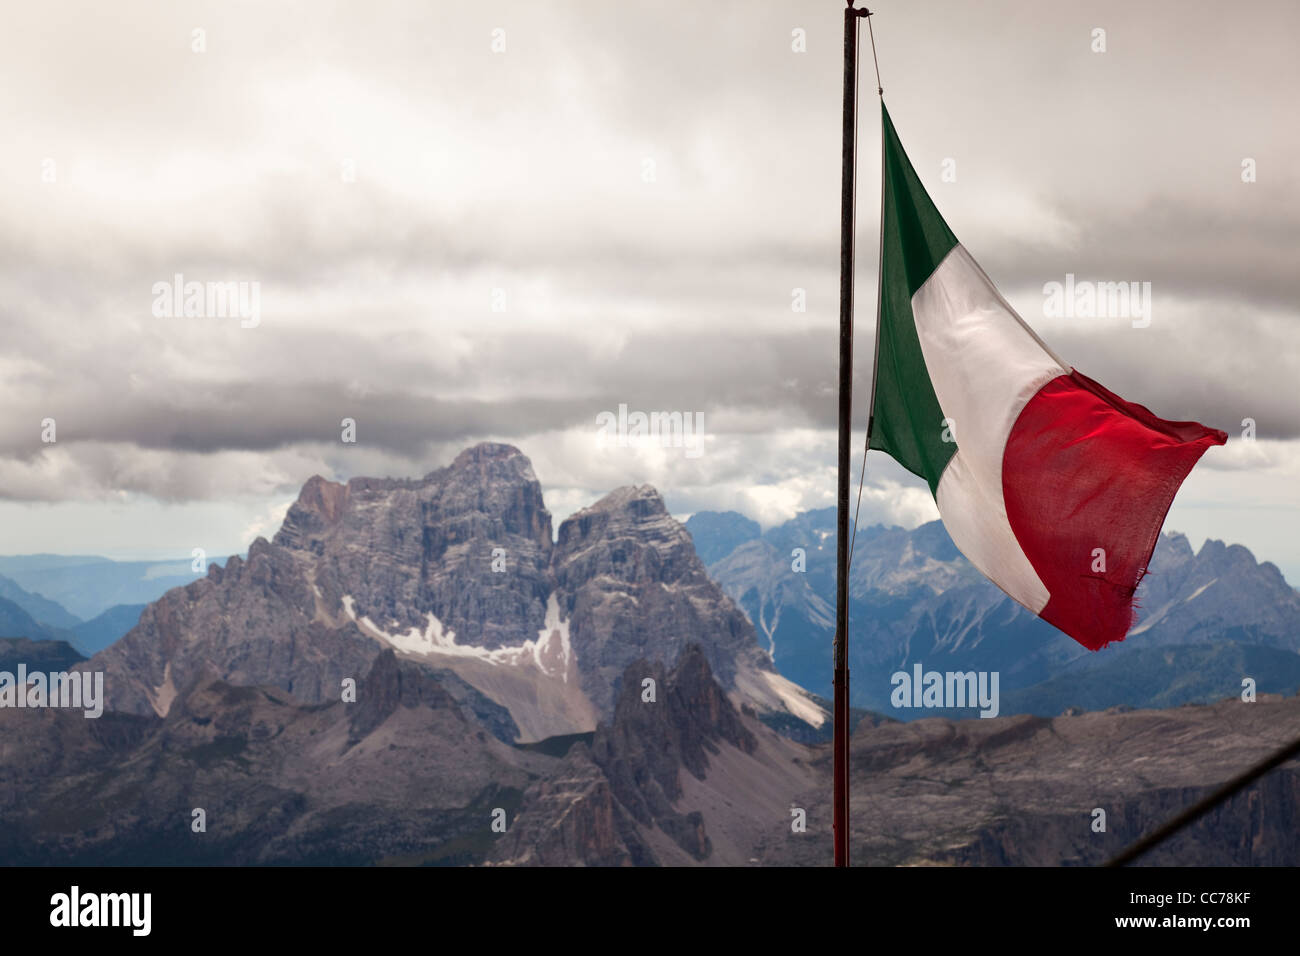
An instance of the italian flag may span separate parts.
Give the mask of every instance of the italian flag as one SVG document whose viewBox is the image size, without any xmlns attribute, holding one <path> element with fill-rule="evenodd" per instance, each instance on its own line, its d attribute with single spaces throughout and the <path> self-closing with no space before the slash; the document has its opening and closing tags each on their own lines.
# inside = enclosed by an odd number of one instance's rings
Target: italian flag
<svg viewBox="0 0 1300 956">
<path fill-rule="evenodd" d="M 928 482 L 944 523 L 955 544 L 977 568 L 1014 600 L 1093 651 L 1123 639 L 1135 620 L 1134 594 L 1154 551 L 1163 521 L 1184 478 L 1208 447 L 1225 443 L 1226 433 L 1192 422 L 1169 422 L 1111 392 L 1059 359 L 1015 312 L 940 216 L 909 162 L 882 103 L 884 165 L 881 290 L 870 444 Z"/>
</svg>

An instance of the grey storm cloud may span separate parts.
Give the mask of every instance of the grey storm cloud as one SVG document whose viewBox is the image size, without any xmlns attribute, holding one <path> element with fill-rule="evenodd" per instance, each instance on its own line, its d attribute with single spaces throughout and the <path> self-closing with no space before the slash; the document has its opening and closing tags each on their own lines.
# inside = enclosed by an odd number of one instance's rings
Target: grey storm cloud
<svg viewBox="0 0 1300 956">
<path fill-rule="evenodd" d="M 683 350 L 681 337 L 648 333 L 630 337 L 611 358 L 575 358 L 566 339 L 538 334 L 483 338 L 437 385 L 450 393 L 446 398 L 420 389 L 428 369 L 419 362 L 376 348 L 367 355 L 364 340 L 350 343 L 354 366 L 372 366 L 392 387 L 359 392 L 343 382 L 312 380 L 289 383 L 253 378 L 176 390 L 134 391 L 103 402 L 104 388 L 92 380 L 69 381 L 0 428 L 0 450 L 22 458 L 41 450 L 33 423 L 48 415 L 59 421 L 59 441 L 129 442 L 143 448 L 198 452 L 277 449 L 299 442 L 337 442 L 342 418 L 356 419 L 364 442 L 396 453 L 419 454 L 431 444 L 493 434 L 521 440 L 539 432 L 584 427 L 594 430 L 598 413 L 626 404 L 633 409 L 706 413 L 708 421 L 729 410 L 762 412 L 728 428 L 738 434 L 784 428 L 835 427 L 835 384 L 824 358 L 836 340 L 829 329 L 812 332 L 769 333 L 744 336 L 700 333 Z M 1082 332 L 1057 333 L 1052 343 L 1070 363 L 1167 418 L 1200 420 L 1231 431 L 1245 416 L 1259 421 L 1260 437 L 1291 438 L 1297 436 L 1293 359 L 1279 352 L 1243 374 L 1230 363 L 1231 351 L 1212 353 L 1221 366 L 1209 368 L 1187 341 L 1214 342 L 1215 335 L 1157 328 L 1116 329 L 1106 338 Z M 509 383 L 509 393 L 489 400 L 454 396 L 485 381 Z M 865 419 L 870 380 L 869 355 L 858 365 L 858 416 Z M 1220 322 L 1220 347 L 1229 351 L 1250 323 L 1245 319 L 1232 328 Z M 333 364 L 317 361 L 310 347 L 282 343 L 306 369 Z M 549 370 L 563 367 L 571 378 L 564 394 L 555 394 Z M 1158 363 L 1179 373 L 1153 376 L 1150 369 Z"/>
<path fill-rule="evenodd" d="M 794 3 L 681 3 L 291 4 L 269 8 L 141 3 L 106 11 L 63 2 L 25 6 L 0 41 L 0 104 L 13 135 L 0 188 L 1 460 L 28 468 L 45 454 L 38 423 L 58 420 L 60 452 L 83 462 L 0 490 L 0 498 L 67 498 L 151 485 L 95 442 L 179 457 L 243 451 L 267 456 L 266 483 L 294 487 L 353 417 L 376 466 L 418 462 L 485 434 L 527 444 L 553 432 L 594 430 L 597 413 L 619 407 L 704 413 L 714 436 L 744 449 L 767 434 L 834 429 L 839 162 L 839 5 Z M 1090 5 L 1085 12 L 1011 4 L 882 5 L 875 23 L 889 107 L 914 162 L 958 236 L 1056 350 L 1086 373 L 1167 418 L 1193 418 L 1228 429 L 1250 416 L 1269 439 L 1300 438 L 1296 247 L 1300 216 L 1293 95 L 1300 73 L 1289 43 L 1300 23 L 1294 5 L 1258 3 L 1206 30 L 1211 4 Z M 1158 309 L 1150 329 L 1041 321 L 1041 286 L 1069 273 L 1084 279 L 1151 281 Z M 861 118 L 856 414 L 865 421 L 870 380 L 878 173 L 875 102 L 866 80 Z M 151 286 L 178 273 L 199 281 L 256 280 L 262 289 L 263 322 L 249 331 L 218 318 L 160 319 L 150 315 Z M 228 485 L 181 469 L 157 493 L 221 497 Z M 805 445 L 780 444 L 772 476 L 812 467 Z M 1108 29 L 1109 52 L 1093 55 L 1088 39 L 1096 26 Z M 1258 160 L 1259 182 L 1240 181 L 1242 158 Z M 205 53 L 190 50 L 196 24 L 207 30 Z M 495 27 L 506 29 L 506 53 L 489 49 Z M 791 51 L 793 30 L 806 31 L 808 53 Z M 807 312 L 791 312 L 793 289 L 806 291 Z M 506 313 L 490 309 L 497 288 L 510 296 Z M 940 180 L 944 159 L 956 160 L 956 182 Z M 40 181 L 46 159 L 57 163 L 57 182 Z M 357 182 L 341 181 L 343 162 L 355 162 Z"/>
</svg>

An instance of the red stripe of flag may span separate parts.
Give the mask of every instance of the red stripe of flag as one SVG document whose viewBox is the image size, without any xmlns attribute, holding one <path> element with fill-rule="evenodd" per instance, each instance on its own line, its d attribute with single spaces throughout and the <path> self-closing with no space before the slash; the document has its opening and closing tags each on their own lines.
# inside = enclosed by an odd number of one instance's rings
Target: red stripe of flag
<svg viewBox="0 0 1300 956">
<path fill-rule="evenodd" d="M 1160 419 L 1143 406 L 1128 402 L 1074 370 L 1049 382 L 1027 403 L 1011 432 L 1004 453 L 1002 477 L 1007 517 L 1020 545 L 1051 596 L 1040 616 L 1090 649 L 1095 650 L 1122 639 L 1136 620 L 1134 593 L 1149 564 L 1166 515 L 1183 480 L 1207 448 L 1226 443 L 1227 433 L 1192 422 L 1176 422 Z"/>
</svg>

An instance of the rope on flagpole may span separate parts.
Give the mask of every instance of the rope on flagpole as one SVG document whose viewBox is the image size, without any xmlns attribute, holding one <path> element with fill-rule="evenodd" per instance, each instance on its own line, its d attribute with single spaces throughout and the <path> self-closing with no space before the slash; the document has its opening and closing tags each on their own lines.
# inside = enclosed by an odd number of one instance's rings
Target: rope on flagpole
<svg viewBox="0 0 1300 956">
<path fill-rule="evenodd" d="M 864 8 L 860 15 L 867 19 L 872 49 L 878 88 L 878 95 L 883 97 L 883 88 L 881 83 L 878 62 L 874 40 L 874 33 L 871 24 L 870 17 L 873 15 L 871 11 Z"/>
<path fill-rule="evenodd" d="M 873 430 L 875 389 L 878 366 L 879 343 L 883 282 L 882 268 L 883 264 L 883 211 L 885 176 L 885 161 L 883 131 L 882 126 L 881 137 L 881 200 L 880 233 L 878 248 L 878 295 L 872 379 L 872 389 L 862 464 L 854 514 L 853 528 L 849 548 L 848 565 L 851 570 L 855 546 L 862 494 L 864 489 L 867 455 Z M 879 95 L 883 101 L 883 88 L 880 77 L 878 59 L 874 42 L 874 33 L 871 23 L 872 11 L 865 8 L 857 12 L 858 16 L 867 20 Z M 856 162 L 857 143 L 856 100 L 855 96 L 854 153 Z M 854 188 L 854 225 L 856 233 L 856 178 Z"/>
</svg>

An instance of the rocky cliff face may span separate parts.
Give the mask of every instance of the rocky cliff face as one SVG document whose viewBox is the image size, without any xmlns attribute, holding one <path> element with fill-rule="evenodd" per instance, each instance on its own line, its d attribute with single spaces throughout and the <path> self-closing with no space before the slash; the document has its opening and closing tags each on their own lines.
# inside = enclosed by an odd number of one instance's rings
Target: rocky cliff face
<svg viewBox="0 0 1300 956">
<path fill-rule="evenodd" d="M 135 629 L 80 667 L 104 671 L 106 704 L 109 709 L 140 714 L 166 714 L 175 698 L 208 670 L 235 684 L 272 684 L 308 702 L 340 698 L 342 679 L 358 679 L 380 649 L 351 622 L 338 620 L 326 610 L 327 600 L 313 585 L 310 563 L 287 549 L 258 538 L 250 547 L 246 561 L 233 556 L 224 567 L 210 565 L 207 577 L 171 591 L 145 608 Z"/>
<path fill-rule="evenodd" d="M 304 705 L 276 687 L 237 686 L 206 672 L 177 697 L 164 717 L 113 713 L 93 722 L 66 711 L 0 711 L 0 731 L 7 743 L 0 757 L 0 854 L 11 863 L 152 864 L 357 863 L 476 863 L 622 865 L 743 862 L 752 852 L 763 822 L 784 811 L 780 804 L 808 771 L 809 749 L 785 739 L 736 709 L 712 676 L 702 650 L 692 645 L 670 672 L 657 662 L 635 661 L 622 678 L 616 711 L 589 746 L 578 742 L 564 758 L 505 743 L 514 730 L 503 710 L 451 674 L 383 650 L 357 684 L 355 701 Z M 655 679 L 655 700 L 642 699 L 642 680 Z M 195 808 L 203 810 L 207 830 L 192 830 Z"/>
<path fill-rule="evenodd" d="M 522 751 L 498 739 L 491 726 L 495 707 L 449 673 L 399 659 L 387 650 L 358 681 L 356 701 L 305 705 L 276 687 L 239 686 L 206 674 L 174 700 L 165 718 L 109 712 L 96 721 L 68 711 L 0 711 L 0 731 L 7 743 L 0 765 L 0 857 L 10 863 L 113 865 L 303 863 L 464 863 L 480 861 L 491 844 L 493 810 L 513 810 L 523 789 L 555 761 Z M 195 808 L 204 810 L 205 831 L 192 829 Z"/>
<path fill-rule="evenodd" d="M 455 631 L 457 644 L 490 650 L 535 639 L 544 622 L 547 598 L 553 589 L 549 572 L 552 543 L 551 518 L 543 503 L 540 486 L 525 456 L 509 446 L 485 444 L 464 451 L 452 464 L 417 481 L 359 478 L 340 486 L 315 477 L 306 484 L 272 543 L 302 557 L 329 608 L 338 609 L 344 596 L 350 596 L 357 616 L 369 618 L 379 629 L 396 634 L 427 632 L 430 613 Z"/>
<path fill-rule="evenodd" d="M 658 663 L 635 661 L 623 674 L 613 719 L 598 729 L 590 746 L 575 744 L 559 771 L 525 792 L 516 825 L 493 849 L 492 862 L 510 865 L 679 865 L 686 864 L 737 865 L 747 862 L 770 823 L 788 813 L 785 802 L 807 778 L 812 750 L 781 737 L 733 705 L 714 678 L 701 647 L 689 646 L 671 672 Z"/>
<path fill-rule="evenodd" d="M 683 798 L 682 771 L 702 781 L 709 770 L 709 754 L 718 754 L 720 745 L 729 745 L 752 755 L 757 742 L 713 679 L 704 656 L 695 644 L 684 655 L 670 676 L 661 665 L 638 662 L 626 670 L 613 723 L 597 732 L 593 745 L 593 761 L 604 770 L 615 798 L 640 825 L 659 828 L 695 860 L 704 860 L 713 852 L 700 811 L 681 813 L 674 807 Z M 653 680 L 656 700 L 645 700 L 650 688 L 644 681 Z M 656 696 L 661 689 L 666 698 Z"/>
<path fill-rule="evenodd" d="M 1252 703 L 1229 699 L 1211 706 L 1186 706 L 1163 711 L 1112 711 L 1047 718 L 1020 716 L 952 721 L 939 718 L 859 727 L 851 743 L 853 863 L 857 865 L 1098 865 L 1292 739 L 1300 722 L 1300 699 L 1268 696 Z M 1300 857 L 1300 765 L 1292 760 L 1139 861 L 1142 865 L 1293 865 Z M 763 861 L 823 864 L 829 851 L 829 752 L 817 764 L 820 784 L 797 798 L 809 808 L 810 837 L 802 841 L 774 829 Z M 1105 831 L 1094 830 L 1097 809 L 1105 811 Z"/>
<path fill-rule="evenodd" d="M 204 864 L 825 865 L 830 861 L 830 747 L 801 745 L 778 735 L 727 698 L 699 649 L 688 648 L 672 670 L 641 660 L 625 669 L 611 720 L 562 758 L 504 742 L 513 732 L 498 708 L 452 674 L 384 650 L 358 683 L 356 703 L 303 704 L 276 687 L 239 686 L 204 673 L 159 717 L 109 712 L 96 721 L 62 710 L 0 709 L 0 858 L 16 864 Z M 906 724 L 861 722 L 852 740 L 853 848 L 855 865 L 1083 865 L 1099 863 L 1288 740 L 1300 719 L 1300 698 L 1265 698 L 1159 711 L 1103 712 L 1053 718 L 929 719 Z M 1300 769 L 1293 760 L 1228 802 L 1142 862 L 1185 865 L 1290 865 L 1300 858 Z M 206 831 L 192 830 L 195 808 L 205 811 Z M 642 696 L 645 678 L 655 680 L 655 700 Z M 1093 829 L 1098 807 L 1106 812 L 1105 832 Z"/>
<path fill-rule="evenodd" d="M 734 686 L 738 669 L 771 670 L 770 662 L 757 645 L 752 627 L 734 603 L 713 583 L 696 554 L 689 533 L 668 514 L 661 497 L 652 487 L 620 488 L 561 524 L 553 565 L 584 683 L 598 707 L 605 713 L 614 703 L 616 681 L 630 662 L 639 658 L 675 662 L 689 644 L 699 645 L 712 670 L 727 687 Z"/>
<path fill-rule="evenodd" d="M 563 523 L 553 543 L 550 517 L 530 463 L 516 448 L 483 443 L 460 454 L 451 465 L 417 480 L 357 478 L 341 485 L 316 477 L 307 482 L 273 541 L 255 540 L 245 561 L 236 558 L 146 607 L 136 628 L 84 666 L 105 671 L 108 707 L 133 713 L 165 715 L 177 695 L 207 671 L 234 684 L 271 684 L 310 704 L 338 699 L 344 679 L 357 679 L 386 647 L 404 658 L 446 668 L 509 710 L 521 740 L 592 730 L 613 711 L 617 679 L 629 663 L 643 657 L 672 666 L 689 643 L 697 644 L 727 690 L 767 710 L 796 711 L 801 719 L 820 724 L 823 714 L 802 692 L 778 676 L 745 617 L 709 578 L 682 526 L 670 517 L 658 493 L 650 487 L 618 489 Z"/>
</svg>

